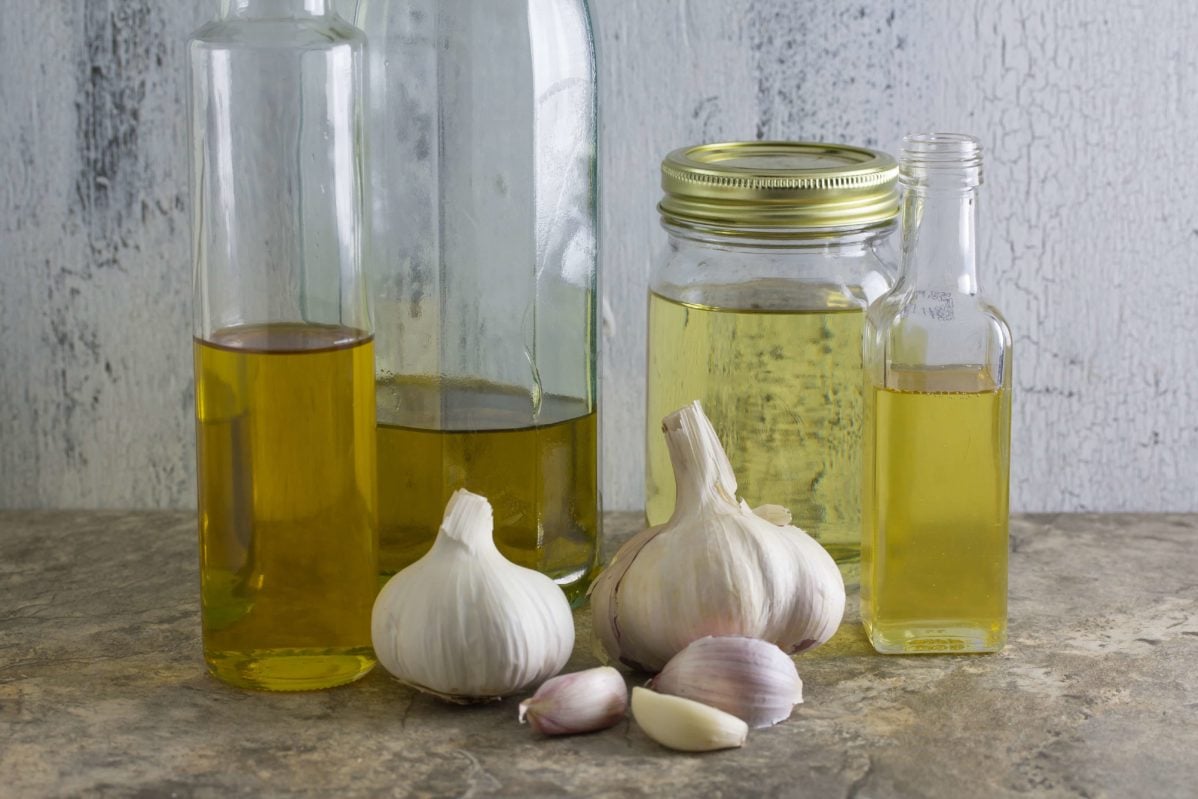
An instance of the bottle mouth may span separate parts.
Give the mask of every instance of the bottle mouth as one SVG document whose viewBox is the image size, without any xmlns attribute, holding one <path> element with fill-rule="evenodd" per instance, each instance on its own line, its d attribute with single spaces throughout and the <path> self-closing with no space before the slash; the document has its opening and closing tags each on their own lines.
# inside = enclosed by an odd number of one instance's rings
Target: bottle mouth
<svg viewBox="0 0 1198 799">
<path fill-rule="evenodd" d="M 932 183 L 957 182 L 966 186 L 976 186 L 982 182 L 982 148 L 977 138 L 966 134 L 933 132 L 907 135 L 904 139 L 900 159 L 900 178 L 905 185 L 926 185 Z"/>
</svg>

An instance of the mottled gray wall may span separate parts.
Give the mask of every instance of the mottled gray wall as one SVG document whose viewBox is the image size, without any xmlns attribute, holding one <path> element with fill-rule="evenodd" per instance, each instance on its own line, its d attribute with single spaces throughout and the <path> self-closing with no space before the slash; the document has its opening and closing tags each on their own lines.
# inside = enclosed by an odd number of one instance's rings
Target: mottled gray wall
<svg viewBox="0 0 1198 799">
<path fill-rule="evenodd" d="M 173 506 L 193 503 L 190 271 L 185 89 L 186 36 L 207 14 L 208 3 L 149 0 L 51 0 L 35 3 L 0 0 L 0 507 L 99 506 Z"/>
<path fill-rule="evenodd" d="M 652 212 L 657 190 L 654 159 L 680 142 L 746 137 L 810 138 L 864 143 L 895 151 L 903 133 L 919 128 L 972 132 L 988 147 L 982 214 L 980 276 L 1016 334 L 1013 507 L 1024 510 L 1198 510 L 1198 150 L 1194 145 L 1198 114 L 1198 9 L 1184 0 L 1151 3 L 1041 0 L 837 3 L 790 0 L 596 0 L 604 68 L 605 286 L 619 323 L 605 354 L 608 495 L 621 505 L 636 500 L 641 480 L 644 278 L 649 250 L 663 239 Z"/>
<path fill-rule="evenodd" d="M 981 239 L 983 278 L 1016 334 L 1015 508 L 1026 510 L 1198 510 L 1198 286 L 1198 154 L 1192 145 L 1198 125 L 1198 16 L 1186 0 L 1146 3 L 953 0 L 906 3 L 865 0 L 853 4 L 788 0 L 592 0 L 600 42 L 603 123 L 604 287 L 615 321 L 604 351 L 605 487 L 608 507 L 631 508 L 639 504 L 642 469 L 645 281 L 651 252 L 663 242 L 656 220 L 657 160 L 672 146 L 722 138 L 822 138 L 894 148 L 907 129 L 949 129 L 976 133 L 989 146 Z M 192 504 L 191 377 L 183 41 L 216 3 L 203 0 L 0 1 L 0 506 L 175 506 Z"/>
</svg>

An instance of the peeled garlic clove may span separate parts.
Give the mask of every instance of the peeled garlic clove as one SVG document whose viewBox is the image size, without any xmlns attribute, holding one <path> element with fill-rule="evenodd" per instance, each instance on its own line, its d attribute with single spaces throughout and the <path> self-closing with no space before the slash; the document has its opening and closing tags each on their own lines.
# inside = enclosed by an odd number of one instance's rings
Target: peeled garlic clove
<svg viewBox="0 0 1198 799">
<path fill-rule="evenodd" d="M 704 637 L 693 642 L 671 659 L 660 673 L 649 683 L 649 687 L 661 693 L 684 697 L 728 712 L 747 722 L 751 729 L 773 725 L 789 717 L 795 705 L 802 702 L 802 683 L 793 660 L 775 645 L 762 640 L 735 636 Z"/>
<path fill-rule="evenodd" d="M 637 723 L 650 738 L 664 746 L 681 751 L 702 752 L 743 746 L 748 734 L 748 726 L 743 720 L 716 708 L 685 698 L 657 693 L 646 688 L 634 687 L 632 691 L 632 714 Z"/>
<path fill-rule="evenodd" d="M 372 640 L 379 662 L 396 677 L 413 687 L 451 701 L 466 702 L 494 699 L 520 692 L 557 674 L 571 655 L 574 641 L 573 617 L 564 593 L 549 577 L 506 560 L 493 541 L 492 509 L 485 498 L 460 489 L 451 498 L 433 548 L 422 558 L 392 577 L 377 596 L 372 613 Z"/>
<path fill-rule="evenodd" d="M 532 728 L 545 735 L 556 735 L 589 732 L 611 727 L 624 717 L 628 702 L 628 691 L 623 677 L 615 668 L 599 667 L 583 671 L 561 675 L 545 682 L 532 697 L 519 704 L 519 722 L 524 723 L 526 719 Z"/>
</svg>

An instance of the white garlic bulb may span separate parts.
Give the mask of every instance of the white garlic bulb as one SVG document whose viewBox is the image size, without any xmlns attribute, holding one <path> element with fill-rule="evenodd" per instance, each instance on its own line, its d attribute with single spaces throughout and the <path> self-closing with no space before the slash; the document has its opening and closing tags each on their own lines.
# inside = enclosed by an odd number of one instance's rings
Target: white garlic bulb
<svg viewBox="0 0 1198 799">
<path fill-rule="evenodd" d="M 741 636 L 764 639 L 790 655 L 821 644 L 834 634 L 843 616 L 845 596 L 844 582 L 832 557 L 808 534 L 786 523 L 789 515 L 777 506 L 763 506 L 758 513 L 736 499 L 736 481 L 724 450 L 698 401 L 664 418 L 663 427 L 675 474 L 677 492 L 674 513 L 665 524 L 642 531 L 624 544 L 590 590 L 596 638 L 610 657 L 634 668 L 655 673 L 692 641 L 707 636 Z"/>
<path fill-rule="evenodd" d="M 521 691 L 560 672 L 573 649 L 574 627 L 570 607 L 561 589 L 547 576 L 507 561 L 494 545 L 491 505 L 485 498 L 460 489 L 450 499 L 437 538 L 428 554 L 390 578 L 376 599 L 372 616 L 372 639 L 379 662 L 398 679 L 418 689 L 452 701 L 466 702 L 498 698 Z"/>
<path fill-rule="evenodd" d="M 775 645 L 758 639 L 735 636 L 699 638 L 674 656 L 647 686 L 661 693 L 683 697 L 723 710 L 743 720 L 752 728 L 770 726 L 788 718 L 795 705 L 802 702 L 802 683 L 793 660 Z"/>
</svg>

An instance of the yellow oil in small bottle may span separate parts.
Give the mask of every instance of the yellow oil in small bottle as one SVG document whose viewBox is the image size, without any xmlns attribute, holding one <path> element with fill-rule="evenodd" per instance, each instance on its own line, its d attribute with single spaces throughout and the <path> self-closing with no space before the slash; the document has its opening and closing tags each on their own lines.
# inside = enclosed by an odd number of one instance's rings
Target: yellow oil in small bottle
<svg viewBox="0 0 1198 799">
<path fill-rule="evenodd" d="M 244 687 L 274 690 L 302 690 L 329 687 L 358 679 L 374 666 L 369 620 L 377 588 L 373 343 L 362 331 L 336 326 L 272 324 L 228 328 L 195 343 L 198 483 L 204 654 L 210 671 L 225 682 Z"/>
<path fill-rule="evenodd" d="M 648 416 L 646 495 L 648 523 L 657 525 L 669 519 L 675 500 L 675 486 L 667 448 L 656 428 L 661 418 L 694 400 L 700 399 L 726 450 L 738 481 L 738 491 L 751 505 L 771 503 L 789 507 L 795 524 L 815 536 L 839 564 L 848 581 L 855 582 L 860 548 L 860 435 L 862 419 L 862 303 L 842 294 L 789 281 L 763 280 L 732 287 L 709 287 L 701 292 L 712 304 L 682 302 L 651 292 L 649 301 Z"/>
<path fill-rule="evenodd" d="M 406 377 L 379 380 L 378 392 L 380 415 L 377 438 L 380 503 L 380 570 L 387 576 L 420 558 L 432 546 L 450 495 L 462 487 L 486 497 L 493 506 L 496 545 L 514 563 L 540 571 L 558 582 L 572 603 L 580 604 L 598 568 L 598 532 L 597 417 L 585 400 L 550 395 L 542 397 L 538 424 L 530 425 L 528 392 L 482 382 L 454 383 Z"/>
<path fill-rule="evenodd" d="M 984 652 L 1001 650 L 1006 640 L 1010 391 L 995 384 L 982 367 L 892 369 L 888 387 L 871 386 L 867 397 L 864 484 L 864 542 L 862 564 L 862 616 L 871 643 L 881 653 Z"/>
</svg>

